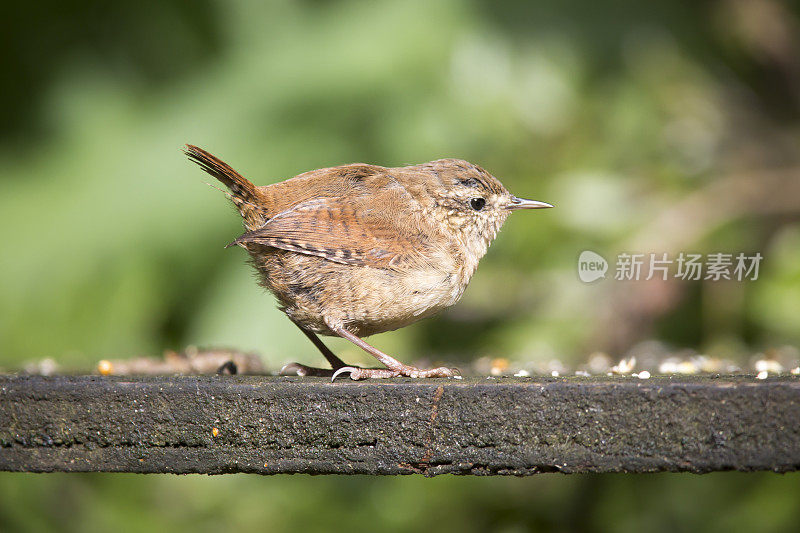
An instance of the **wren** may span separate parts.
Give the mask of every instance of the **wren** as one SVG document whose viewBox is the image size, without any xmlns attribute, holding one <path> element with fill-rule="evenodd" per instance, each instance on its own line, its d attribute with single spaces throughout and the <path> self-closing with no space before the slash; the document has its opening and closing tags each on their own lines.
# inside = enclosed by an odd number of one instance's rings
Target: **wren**
<svg viewBox="0 0 800 533">
<path fill-rule="evenodd" d="M 228 165 L 201 148 L 187 144 L 185 154 L 228 188 L 228 195 L 240 213 L 247 231 L 227 246 L 241 246 L 249 253 L 262 285 L 277 297 L 280 307 L 322 353 L 333 369 L 318 369 L 295 363 L 283 367 L 281 374 L 337 376 L 346 372 L 354 380 L 366 378 L 411 377 L 450 377 L 458 375 L 456 368 L 421 369 L 401 363 L 361 339 L 370 335 L 394 330 L 432 315 L 458 302 L 484 254 L 512 210 L 554 207 L 548 203 L 516 198 L 494 177 L 477 165 L 458 159 L 443 159 L 406 167 L 389 168 L 368 164 L 351 164 L 310 171 L 272 185 L 256 186 Z M 364 349 L 387 368 L 363 368 L 347 365 L 324 345 L 317 334 L 341 337 Z"/>
</svg>

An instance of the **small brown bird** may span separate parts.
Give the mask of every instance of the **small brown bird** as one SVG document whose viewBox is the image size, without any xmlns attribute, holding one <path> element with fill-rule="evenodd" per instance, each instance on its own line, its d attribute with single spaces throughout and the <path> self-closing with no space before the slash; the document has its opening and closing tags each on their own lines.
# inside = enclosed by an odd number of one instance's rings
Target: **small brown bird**
<svg viewBox="0 0 800 533">
<path fill-rule="evenodd" d="M 229 189 L 229 196 L 242 215 L 246 232 L 230 244 L 247 249 L 262 284 L 276 296 L 282 309 L 329 361 L 333 370 L 316 369 L 297 363 L 288 364 L 281 372 L 302 375 L 337 375 L 348 372 L 352 379 L 396 377 L 453 377 L 459 371 L 443 367 L 425 370 L 404 364 L 366 343 L 361 337 L 397 329 L 432 315 L 458 302 L 485 252 L 509 214 L 515 210 L 554 207 L 547 203 L 514 197 L 495 177 L 476 165 L 457 159 L 444 159 L 413 166 L 390 168 L 366 164 L 352 164 L 310 171 L 278 183 L 257 187 L 217 157 L 195 146 L 187 145 L 185 154 Z M 346 365 L 323 344 L 316 334 L 342 337 L 376 357 L 387 368 L 362 368 Z"/>
</svg>

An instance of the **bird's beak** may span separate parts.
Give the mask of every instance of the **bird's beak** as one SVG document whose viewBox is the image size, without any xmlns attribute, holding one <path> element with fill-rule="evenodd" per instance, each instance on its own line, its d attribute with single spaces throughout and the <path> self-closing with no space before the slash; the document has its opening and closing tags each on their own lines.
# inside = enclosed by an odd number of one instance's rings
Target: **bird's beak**
<svg viewBox="0 0 800 533">
<path fill-rule="evenodd" d="M 550 208 L 554 207 L 553 205 L 548 203 L 534 200 L 523 199 L 512 196 L 511 202 L 507 205 L 507 209 L 513 210 L 520 209 L 539 209 Z"/>
</svg>

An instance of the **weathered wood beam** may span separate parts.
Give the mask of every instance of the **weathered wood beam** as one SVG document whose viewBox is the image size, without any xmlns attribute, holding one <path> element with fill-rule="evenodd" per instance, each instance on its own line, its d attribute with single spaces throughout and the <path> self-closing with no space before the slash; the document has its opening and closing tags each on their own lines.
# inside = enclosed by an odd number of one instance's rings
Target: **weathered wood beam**
<svg viewBox="0 0 800 533">
<path fill-rule="evenodd" d="M 355 382 L 345 379 L 332 383 L 325 379 L 256 376 L 60 377 L 0 376 L 0 471 L 92 471 L 219 474 L 237 472 L 331 474 L 529 474 L 541 472 L 618 472 L 752 470 L 792 471 L 800 468 L 800 381 L 790 377 L 756 380 L 752 377 L 672 378 L 467 378 L 460 380 L 396 380 Z"/>
</svg>

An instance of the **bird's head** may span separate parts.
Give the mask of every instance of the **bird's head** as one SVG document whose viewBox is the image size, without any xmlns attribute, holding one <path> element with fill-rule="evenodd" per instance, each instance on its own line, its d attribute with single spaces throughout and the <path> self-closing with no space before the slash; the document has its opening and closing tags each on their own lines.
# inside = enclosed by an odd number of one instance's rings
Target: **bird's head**
<svg viewBox="0 0 800 533">
<path fill-rule="evenodd" d="M 509 192 L 499 180 L 478 166 L 463 160 L 455 159 L 441 159 L 424 165 L 438 176 L 441 186 L 435 188 L 434 194 L 437 217 L 443 220 L 460 235 L 465 245 L 480 259 L 511 212 L 520 209 L 538 209 L 554 207 L 550 203 L 518 198 Z"/>
</svg>

